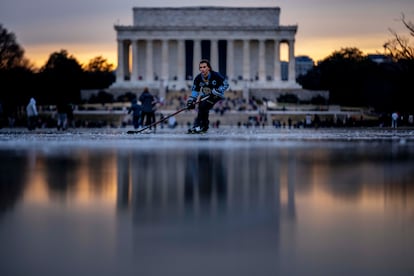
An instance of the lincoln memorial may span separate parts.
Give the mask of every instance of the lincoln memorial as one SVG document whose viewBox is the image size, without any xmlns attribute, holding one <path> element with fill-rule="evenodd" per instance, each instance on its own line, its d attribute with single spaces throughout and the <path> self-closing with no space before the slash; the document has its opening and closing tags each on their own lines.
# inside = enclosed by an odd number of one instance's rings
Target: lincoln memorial
<svg viewBox="0 0 414 276">
<path fill-rule="evenodd" d="M 227 77 L 232 90 L 283 89 L 301 89 L 300 85 L 296 83 L 295 64 L 295 35 L 297 31 L 297 26 L 281 26 L 279 22 L 280 14 L 280 7 L 222 7 L 205 6 L 201 7 L 181 7 L 177 8 L 167 7 L 137 7 L 133 8 L 133 26 L 115 25 L 117 44 L 118 66 L 116 72 L 116 81 L 110 88 L 115 89 L 126 89 L 135 90 L 146 86 L 161 93 L 166 90 L 182 90 L 191 87 L 193 77 L 199 73 L 198 64 L 201 58 L 209 59 L 214 70 L 220 72 Z M 281 44 L 287 44 L 288 66 L 288 79 L 281 79 Z"/>
</svg>

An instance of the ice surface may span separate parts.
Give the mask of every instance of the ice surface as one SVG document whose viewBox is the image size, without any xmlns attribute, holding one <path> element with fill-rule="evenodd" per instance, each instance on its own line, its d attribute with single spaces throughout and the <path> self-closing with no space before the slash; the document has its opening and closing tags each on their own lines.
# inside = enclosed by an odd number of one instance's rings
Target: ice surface
<svg viewBox="0 0 414 276">
<path fill-rule="evenodd" d="M 229 127 L 211 128 L 206 134 L 186 134 L 187 128 L 179 127 L 175 129 L 163 128 L 157 128 L 155 132 L 148 133 L 126 134 L 132 128 L 104 128 L 88 129 L 84 128 L 70 129 L 63 132 L 52 129 L 39 129 L 32 131 L 22 128 L 0 130 L 0 147 L 48 147 L 70 145 L 74 146 L 101 147 L 116 147 L 114 148 L 155 146 L 165 148 L 201 146 L 223 147 L 256 146 L 294 146 L 324 142 L 370 142 L 389 141 L 403 145 L 407 144 L 412 145 L 414 141 L 414 129 L 409 128 L 401 129 L 379 128 L 322 128 L 296 129 L 265 127 Z"/>
</svg>

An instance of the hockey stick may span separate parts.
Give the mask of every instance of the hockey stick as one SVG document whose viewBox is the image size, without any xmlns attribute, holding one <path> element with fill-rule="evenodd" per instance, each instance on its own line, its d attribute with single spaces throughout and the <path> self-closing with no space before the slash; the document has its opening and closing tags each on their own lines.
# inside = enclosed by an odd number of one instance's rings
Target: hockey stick
<svg viewBox="0 0 414 276">
<path fill-rule="evenodd" d="M 169 115 L 162 118 L 161 120 L 154 122 L 147 126 L 139 130 L 131 130 L 127 131 L 127 134 L 136 134 L 148 129 L 158 124 L 163 122 L 169 118 L 178 114 L 186 110 L 189 110 L 188 107 L 185 107 Z M 207 97 L 202 98 L 196 102 L 195 103 L 194 105 L 199 103 L 207 99 L 210 96 L 205 96 Z"/>
</svg>

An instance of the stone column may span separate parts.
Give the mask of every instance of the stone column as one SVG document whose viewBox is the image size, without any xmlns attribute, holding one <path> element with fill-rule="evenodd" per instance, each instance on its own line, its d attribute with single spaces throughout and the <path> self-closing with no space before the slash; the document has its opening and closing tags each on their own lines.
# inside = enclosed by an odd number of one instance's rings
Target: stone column
<svg viewBox="0 0 414 276">
<path fill-rule="evenodd" d="M 277 82 L 281 81 L 281 71 L 280 52 L 280 42 L 279 40 L 275 40 L 274 51 L 274 81 L 278 81 Z"/>
<path fill-rule="evenodd" d="M 146 45 L 146 76 L 145 78 L 147 82 L 151 82 L 154 80 L 153 61 L 153 41 L 151 40 L 147 40 Z"/>
<path fill-rule="evenodd" d="M 194 40 L 193 58 L 193 80 L 195 77 L 199 72 L 199 62 L 201 58 L 201 41 L 199 40 Z"/>
<path fill-rule="evenodd" d="M 168 42 L 169 42 L 166 38 L 161 41 L 161 74 L 159 84 L 160 84 L 159 93 L 158 95 L 160 99 L 165 99 L 166 95 L 166 88 L 168 85 L 169 75 L 168 66 L 169 68 L 169 63 Z"/>
<path fill-rule="evenodd" d="M 219 68 L 218 51 L 218 40 L 214 39 L 215 40 L 211 40 L 210 49 L 211 54 L 210 59 L 210 63 L 211 65 L 215 71 L 219 71 L 218 68 Z"/>
<path fill-rule="evenodd" d="M 124 67 L 125 67 L 124 62 L 124 57 L 125 55 L 124 50 L 125 50 L 124 46 L 124 42 L 123 40 L 119 40 L 117 41 L 118 59 L 118 64 L 116 72 L 116 76 L 117 82 L 123 82 L 125 78 L 125 74 Z"/>
<path fill-rule="evenodd" d="M 227 65 L 226 71 L 227 69 L 227 74 L 229 81 L 233 79 L 235 79 L 234 72 L 234 41 L 232 40 L 228 40 L 227 43 L 227 62 L 226 67 Z"/>
<path fill-rule="evenodd" d="M 288 81 L 291 82 L 296 82 L 295 62 L 294 47 L 295 41 L 292 39 L 293 40 L 289 40 L 288 44 L 289 48 L 289 66 Z"/>
<path fill-rule="evenodd" d="M 161 61 L 161 79 L 165 81 L 168 81 L 169 78 L 168 73 L 169 60 L 168 49 L 168 40 L 164 39 L 163 41 L 162 39 L 162 51 L 161 56 L 162 54 Z"/>
<path fill-rule="evenodd" d="M 137 40 L 133 40 L 132 43 L 132 68 L 131 77 L 131 81 L 135 82 L 138 81 L 138 42 Z"/>
<path fill-rule="evenodd" d="M 243 79 L 245 80 L 249 80 L 251 79 L 250 72 L 250 46 L 249 42 L 251 42 L 247 39 L 246 39 L 244 40 L 243 41 Z"/>
<path fill-rule="evenodd" d="M 179 81 L 184 81 L 185 79 L 185 41 L 183 40 L 178 40 L 177 52 L 178 50 L 177 57 L 178 74 L 177 79 Z"/>
<path fill-rule="evenodd" d="M 259 62 L 259 73 L 258 71 L 259 77 L 259 81 L 262 82 L 266 80 L 266 76 L 265 61 L 265 41 L 261 39 L 259 41 Z"/>
</svg>

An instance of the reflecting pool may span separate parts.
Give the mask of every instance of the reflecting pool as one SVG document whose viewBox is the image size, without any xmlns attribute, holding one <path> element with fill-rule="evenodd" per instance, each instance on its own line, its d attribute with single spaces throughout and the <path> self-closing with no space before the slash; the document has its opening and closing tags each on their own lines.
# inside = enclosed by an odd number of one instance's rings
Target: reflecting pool
<svg viewBox="0 0 414 276">
<path fill-rule="evenodd" d="M 296 142 L 213 140 L 205 139 L 165 141 L 147 139 L 130 146 L 118 146 L 114 141 L 104 147 L 92 147 L 76 144 L 57 143 L 45 146 L 6 148 L 0 148 L 0 275 L 376 275 L 414 275 L 414 149 L 413 145 L 389 141 L 327 142 Z"/>
</svg>

